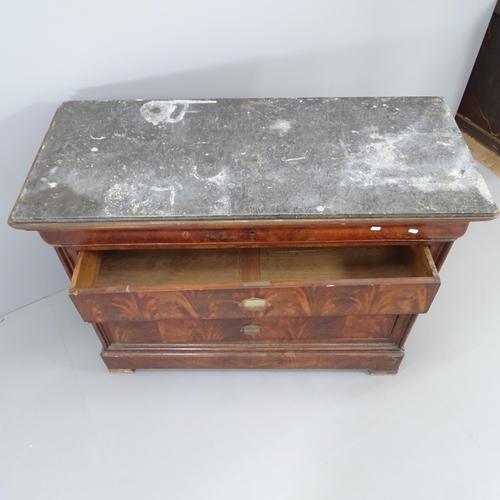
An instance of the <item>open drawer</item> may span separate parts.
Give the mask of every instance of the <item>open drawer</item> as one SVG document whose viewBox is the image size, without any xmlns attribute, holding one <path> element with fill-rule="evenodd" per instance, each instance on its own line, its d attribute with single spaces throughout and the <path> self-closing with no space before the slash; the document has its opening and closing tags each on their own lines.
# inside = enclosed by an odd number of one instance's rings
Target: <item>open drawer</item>
<svg viewBox="0 0 500 500">
<path fill-rule="evenodd" d="M 91 322 L 126 321 L 157 321 L 165 319 L 214 319 L 276 317 L 370 315 L 387 314 L 413 314 L 427 311 L 439 287 L 440 280 L 428 247 L 423 245 L 409 246 L 334 247 L 328 248 L 282 249 L 213 249 L 114 251 L 83 251 L 79 253 L 69 292 L 74 303 L 85 321 Z"/>
</svg>

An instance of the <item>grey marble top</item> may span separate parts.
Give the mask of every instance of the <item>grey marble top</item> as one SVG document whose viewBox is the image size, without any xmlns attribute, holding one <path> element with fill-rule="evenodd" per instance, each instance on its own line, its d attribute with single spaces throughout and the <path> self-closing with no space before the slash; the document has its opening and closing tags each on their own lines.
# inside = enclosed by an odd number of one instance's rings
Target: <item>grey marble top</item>
<svg viewBox="0 0 500 500">
<path fill-rule="evenodd" d="M 492 218 L 497 209 L 450 113 L 440 97 L 399 97 L 391 98 L 242 99 L 134 101 L 68 101 L 60 107 L 11 216 L 11 224 L 17 226 L 44 223 L 202 219 L 276 219 L 413 218 Z"/>
</svg>

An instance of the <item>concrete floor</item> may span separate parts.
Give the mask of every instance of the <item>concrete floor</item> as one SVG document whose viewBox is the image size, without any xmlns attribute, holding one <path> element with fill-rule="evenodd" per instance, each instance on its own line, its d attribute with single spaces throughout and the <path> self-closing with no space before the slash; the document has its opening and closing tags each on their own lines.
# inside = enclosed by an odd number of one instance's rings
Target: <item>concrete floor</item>
<svg viewBox="0 0 500 500">
<path fill-rule="evenodd" d="M 441 273 L 443 284 L 429 313 L 420 317 L 407 343 L 407 354 L 398 376 L 372 377 L 361 371 L 181 371 L 137 371 L 134 375 L 109 374 L 99 357 L 100 345 L 92 328 L 82 322 L 64 291 L 0 318 L 0 499 L 60 500 L 215 499 L 381 499 L 499 500 L 500 496 L 500 394 L 499 387 L 500 330 L 497 310 L 500 306 L 500 218 L 493 222 L 472 224 L 467 234 L 456 243 Z M 500 200 L 500 179 L 487 170 L 482 171 L 498 204 Z"/>
</svg>

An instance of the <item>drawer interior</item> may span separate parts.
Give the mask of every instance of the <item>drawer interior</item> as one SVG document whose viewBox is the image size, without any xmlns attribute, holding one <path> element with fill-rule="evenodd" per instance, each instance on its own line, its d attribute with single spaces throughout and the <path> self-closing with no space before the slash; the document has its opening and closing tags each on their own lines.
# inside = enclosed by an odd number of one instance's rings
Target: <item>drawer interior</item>
<svg viewBox="0 0 500 500">
<path fill-rule="evenodd" d="M 432 276 L 430 266 L 424 266 L 421 270 L 418 265 L 419 252 L 408 246 L 374 246 L 370 247 L 347 247 L 300 249 L 282 249 L 260 250 L 260 279 L 267 281 L 286 281 L 354 279 Z"/>
<path fill-rule="evenodd" d="M 106 287 L 115 286 L 205 284 L 265 282 L 324 281 L 347 279 L 401 278 L 414 277 L 437 277 L 437 272 L 428 247 L 423 245 L 391 246 L 266 249 L 198 249 L 176 250 L 148 250 L 80 252 L 71 287 Z"/>
<path fill-rule="evenodd" d="M 137 285 L 176 284 L 235 282 L 239 282 L 239 259 L 238 250 L 193 250 L 157 250 L 135 251 L 106 251 L 101 253 L 100 267 L 96 277 L 95 286 Z"/>
</svg>

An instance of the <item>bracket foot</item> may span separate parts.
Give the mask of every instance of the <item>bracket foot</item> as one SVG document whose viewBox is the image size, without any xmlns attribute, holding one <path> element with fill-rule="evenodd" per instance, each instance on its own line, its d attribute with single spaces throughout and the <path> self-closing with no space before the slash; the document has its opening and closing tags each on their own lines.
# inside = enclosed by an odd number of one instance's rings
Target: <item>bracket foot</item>
<svg viewBox="0 0 500 500">
<path fill-rule="evenodd" d="M 375 369 L 371 369 L 373 370 L 369 370 L 369 375 L 376 375 L 374 376 L 383 375 L 395 375 L 399 372 L 398 371 L 397 369 L 393 370 Z"/>
</svg>

